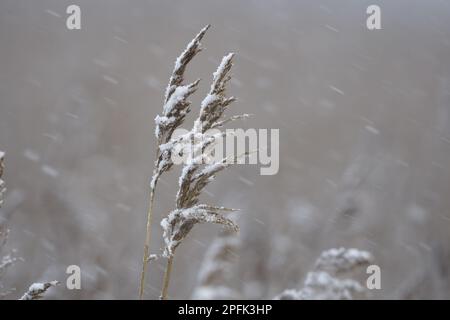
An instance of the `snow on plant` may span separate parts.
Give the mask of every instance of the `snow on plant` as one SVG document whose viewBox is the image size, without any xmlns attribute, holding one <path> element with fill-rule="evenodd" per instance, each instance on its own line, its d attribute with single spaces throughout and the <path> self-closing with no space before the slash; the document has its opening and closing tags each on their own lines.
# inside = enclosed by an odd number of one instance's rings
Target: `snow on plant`
<svg viewBox="0 0 450 320">
<path fill-rule="evenodd" d="M 17 261 L 22 260 L 16 256 L 14 250 L 2 256 L 4 248 L 7 242 L 9 234 L 9 231 L 4 225 L 0 224 L 0 299 L 8 295 L 14 291 L 6 289 L 1 282 L 7 270 L 14 265 Z"/>
<path fill-rule="evenodd" d="M 14 250 L 2 256 L 0 255 L 0 280 L 1 281 L 7 270 L 17 262 L 20 258 L 16 257 Z M 0 253 L 2 254 L 8 240 L 9 230 L 4 222 L 0 222 Z M 3 203 L 3 195 L 6 190 L 5 183 L 2 179 L 4 168 L 4 152 L 0 151 L 0 208 Z M 8 295 L 14 291 L 12 290 L 5 290 L 1 282 L 0 283 L 0 299 Z"/>
<path fill-rule="evenodd" d="M 54 286 L 59 283 L 56 280 L 51 282 L 43 283 L 36 283 L 29 287 L 28 291 L 18 300 L 31 300 L 40 299 L 44 293 L 48 290 L 49 287 Z M 15 250 L 1 257 L 0 264 L 0 280 L 1 280 L 8 268 L 15 264 L 18 261 L 23 259 L 15 257 Z M 5 190 L 5 184 L 2 178 L 3 173 L 4 169 L 4 152 L 0 151 L 0 207 L 3 202 L 3 194 Z M 9 231 L 6 227 L 4 223 L 0 223 L 0 255 L 5 246 L 8 239 Z M 4 288 L 0 281 L 0 299 L 8 295 L 14 291 L 12 290 L 2 291 Z"/>
<path fill-rule="evenodd" d="M 15 256 L 13 252 L 0 256 L 0 280 L 1 281 L 8 268 L 15 264 L 19 259 Z M 3 202 L 3 195 L 6 190 L 5 183 L 2 179 L 4 168 L 4 152 L 0 151 L 0 207 Z M 8 239 L 9 231 L 6 226 L 2 221 L 0 224 L 0 254 L 2 254 Z M 4 289 L 3 285 L 0 283 L 0 298 L 5 296 L 12 292 L 11 290 L 3 291 Z"/>
<path fill-rule="evenodd" d="M 247 117 L 248 115 L 236 116 L 226 119 L 222 119 L 227 107 L 236 99 L 225 95 L 226 86 L 231 78 L 230 73 L 234 54 L 230 53 L 223 57 L 222 61 L 213 75 L 213 80 L 209 91 L 201 104 L 199 114 L 190 131 L 178 137 L 173 137 L 175 129 L 180 126 L 189 110 L 189 102 L 185 99 L 197 89 L 198 80 L 189 85 L 182 86 L 183 76 L 186 65 L 200 49 L 200 42 L 209 26 L 206 26 L 191 42 L 183 53 L 176 61 L 174 71 L 166 90 L 165 103 L 162 115 L 156 117 L 156 134 L 158 141 L 157 159 L 155 163 L 155 168 L 150 187 L 150 207 L 147 220 L 147 234 L 144 248 L 143 267 L 141 275 L 140 295 L 142 299 L 145 280 L 146 266 L 149 261 L 164 256 L 168 261 L 163 281 L 162 299 L 167 298 L 167 292 L 173 260 L 175 250 L 192 229 L 195 224 L 204 223 L 220 224 L 234 231 L 238 231 L 238 225 L 222 214 L 236 210 L 218 206 L 199 203 L 199 196 L 207 185 L 214 180 L 216 174 L 236 162 L 237 158 L 248 155 L 245 153 L 232 159 L 225 158 L 211 161 L 211 147 L 217 144 L 219 139 L 227 134 L 218 129 L 228 122 Z M 172 157 L 174 153 L 186 156 L 179 180 L 179 189 L 176 196 L 176 207 L 160 222 L 163 229 L 164 249 L 161 255 L 149 255 L 149 249 L 152 208 L 156 184 L 161 174 L 171 169 L 174 164 Z M 195 152 L 188 152 L 178 147 L 188 144 Z M 207 133 L 211 129 L 218 130 L 213 134 Z"/>
<path fill-rule="evenodd" d="M 228 105 L 229 105 L 236 100 L 233 96 L 228 98 L 225 95 L 226 85 L 231 78 L 229 74 L 232 66 L 232 60 L 235 53 L 228 53 L 222 60 L 218 68 L 213 75 L 213 81 L 209 92 L 202 102 L 199 117 L 195 120 L 192 132 L 195 133 L 205 133 L 207 130 L 223 126 L 227 122 L 247 117 L 247 114 L 235 116 L 223 120 L 222 117 Z"/>
<path fill-rule="evenodd" d="M 334 274 L 342 273 L 353 269 L 359 266 L 363 266 L 368 264 L 373 258 L 371 253 L 364 251 L 352 248 L 348 249 L 342 248 L 336 249 L 330 249 L 326 251 L 322 252 L 315 265 L 315 269 L 328 272 Z"/>
<path fill-rule="evenodd" d="M 363 287 L 356 281 L 351 279 L 346 279 L 342 280 L 334 277 L 327 273 L 318 271 L 320 272 L 309 272 L 306 278 L 303 289 L 299 290 L 290 289 L 285 291 L 276 298 L 282 300 L 351 300 L 354 293 L 363 291 Z"/>
<path fill-rule="evenodd" d="M 161 175 L 171 169 L 173 165 L 171 158 L 172 148 L 161 148 L 161 146 L 166 144 L 171 141 L 174 130 L 184 122 L 185 117 L 189 111 L 190 102 L 186 99 L 197 90 L 199 79 L 187 85 L 183 85 L 185 69 L 194 56 L 201 51 L 201 41 L 210 25 L 207 25 L 200 31 L 176 60 L 174 68 L 165 92 L 163 112 L 155 118 L 155 135 L 157 139 L 158 147 L 156 151 L 156 158 L 153 173 L 150 184 L 149 206 L 148 207 L 146 234 L 142 266 L 139 295 L 143 299 L 146 271 L 148 262 L 150 257 L 149 253 L 151 237 L 152 214 L 156 185 Z"/>
<path fill-rule="evenodd" d="M 35 283 L 30 286 L 26 293 L 22 294 L 24 295 L 18 300 L 36 300 L 41 299 L 48 289 L 51 287 L 58 285 L 58 281 L 50 281 L 52 282 L 39 283 Z"/>
<path fill-rule="evenodd" d="M 163 299 L 167 298 L 167 293 L 175 250 L 196 224 L 201 223 L 209 223 L 220 224 L 234 231 L 238 231 L 238 226 L 230 219 L 222 214 L 236 210 L 207 204 L 199 204 L 199 196 L 206 186 L 215 179 L 216 174 L 225 169 L 235 162 L 225 158 L 219 161 L 209 163 L 203 159 L 209 156 L 208 153 L 202 152 L 200 154 L 194 153 L 194 157 L 188 155 L 179 179 L 179 187 L 176 198 L 176 207 L 161 223 L 165 245 L 163 256 L 168 258 L 161 297 Z M 204 134 L 205 130 L 222 125 L 222 117 L 229 104 L 235 100 L 234 98 L 227 98 L 225 94 L 225 87 L 230 78 L 229 72 L 232 66 L 232 59 L 234 54 L 230 53 L 223 58 L 217 70 L 213 75 L 213 82 L 209 93 L 202 103 L 199 115 L 195 121 L 192 130 L 185 136 L 186 140 Z M 215 143 L 215 139 L 199 139 L 199 144 L 194 146 L 199 150 L 203 150 Z"/>
<path fill-rule="evenodd" d="M 341 248 L 337 249 L 332 249 L 323 252 L 316 262 L 314 269 L 306 275 L 303 288 L 299 290 L 293 289 L 285 290 L 274 299 L 287 300 L 349 300 L 353 299 L 355 293 L 360 293 L 364 291 L 364 287 L 357 281 L 349 278 L 343 280 L 340 275 L 362 266 L 367 266 L 373 260 L 373 256 L 369 252 L 356 249 L 350 249 Z"/>
</svg>

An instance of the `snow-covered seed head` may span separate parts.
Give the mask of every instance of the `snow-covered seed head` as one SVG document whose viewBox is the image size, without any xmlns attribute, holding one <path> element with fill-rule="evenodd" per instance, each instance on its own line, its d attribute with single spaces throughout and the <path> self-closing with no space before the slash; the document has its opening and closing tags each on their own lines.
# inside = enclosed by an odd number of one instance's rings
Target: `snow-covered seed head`
<svg viewBox="0 0 450 320">
<path fill-rule="evenodd" d="M 226 89 L 226 85 L 231 78 L 230 72 L 233 62 L 234 53 L 230 53 L 223 57 L 223 58 L 217 69 L 213 74 L 213 81 L 209 92 L 201 103 L 200 114 L 194 125 L 194 131 L 203 133 L 212 128 L 220 125 L 218 123 L 228 105 L 235 101 L 234 97 L 227 98 L 225 94 Z"/>
<path fill-rule="evenodd" d="M 166 89 L 165 98 L 165 104 L 170 98 L 170 97 L 178 86 L 183 82 L 184 78 L 184 74 L 186 67 L 195 55 L 201 51 L 201 42 L 206 32 L 210 27 L 210 25 L 206 25 L 194 38 L 187 46 L 180 56 L 176 59 L 173 71 Z"/>
<path fill-rule="evenodd" d="M 370 264 L 373 259 L 373 255 L 369 252 L 352 248 L 347 249 L 340 247 L 342 248 L 332 249 L 322 252 L 315 265 L 315 270 L 326 271 L 334 274 L 346 272 L 358 267 Z"/>
<path fill-rule="evenodd" d="M 203 28 L 187 46 L 181 54 L 176 60 L 173 71 L 166 89 L 164 101 L 163 113 L 155 118 L 156 129 L 155 130 L 155 134 L 159 141 L 163 143 L 170 141 L 173 131 L 182 124 L 186 115 L 189 111 L 190 102 L 186 101 L 188 97 L 195 92 L 198 86 L 199 80 L 197 80 L 187 85 L 182 85 L 184 78 L 184 73 L 188 64 L 193 58 L 198 53 L 201 51 L 201 41 L 210 26 L 208 25 Z"/>
<path fill-rule="evenodd" d="M 225 158 L 220 161 L 205 164 L 203 160 L 206 156 L 205 151 L 208 144 L 214 143 L 214 139 L 206 134 L 208 129 L 222 126 L 227 122 L 247 117 L 247 115 L 232 117 L 226 120 L 221 119 L 228 105 L 236 99 L 232 98 L 227 98 L 225 94 L 226 85 L 231 78 L 229 74 L 232 64 L 234 52 L 224 56 L 219 66 L 213 75 L 213 81 L 209 92 L 202 102 L 200 108 L 200 112 L 191 131 L 185 135 L 185 140 L 194 137 L 201 139 L 194 139 L 194 149 L 199 150 L 200 155 L 188 159 L 184 165 L 179 180 L 179 188 L 176 198 L 176 207 L 161 223 L 164 233 L 165 246 L 163 255 L 169 257 L 173 255 L 174 251 L 197 223 L 211 223 L 223 225 L 234 231 L 238 231 L 238 226 L 231 220 L 223 216 L 223 212 L 234 210 L 203 204 L 198 204 L 200 195 L 206 186 L 215 179 L 215 175 L 234 163 Z M 217 135 L 222 137 L 224 132 Z"/>
<path fill-rule="evenodd" d="M 172 160 L 172 154 L 185 156 L 180 176 L 175 208 L 161 222 L 165 246 L 162 254 L 144 258 L 148 260 L 154 260 L 162 256 L 170 259 L 165 274 L 170 274 L 171 259 L 176 249 L 187 236 L 196 224 L 206 223 L 219 224 L 234 232 L 238 231 L 238 226 L 230 219 L 224 216 L 224 213 L 235 210 L 204 204 L 199 204 L 199 197 L 206 186 L 215 179 L 215 175 L 236 162 L 226 158 L 212 163 L 204 159 L 211 159 L 207 149 L 215 144 L 216 139 L 223 137 L 226 133 L 217 129 L 234 120 L 246 118 L 247 114 L 235 116 L 223 120 L 224 111 L 236 98 L 226 96 L 226 86 L 231 78 L 230 72 L 233 64 L 234 53 L 229 53 L 223 57 L 217 69 L 213 74 L 212 84 L 208 93 L 200 105 L 200 112 L 190 131 L 180 137 L 173 138 L 172 136 L 176 129 L 182 124 L 189 109 L 190 103 L 187 99 L 198 87 L 198 80 L 186 86 L 182 84 L 185 69 L 190 60 L 201 50 L 200 42 L 209 26 L 206 26 L 189 44 L 176 61 L 173 72 L 166 90 L 163 112 L 155 118 L 156 128 L 155 133 L 158 139 L 158 154 L 154 172 L 151 183 L 151 189 L 154 190 L 161 174 L 171 169 L 174 164 Z M 187 142 L 192 153 L 186 154 L 181 154 L 177 147 Z M 212 136 L 206 132 L 213 127 L 220 132 Z M 167 288 L 168 280 L 165 280 L 164 288 Z M 168 275 L 165 279 L 169 279 Z"/>
<path fill-rule="evenodd" d="M 30 286 L 28 290 L 19 300 L 36 300 L 41 299 L 47 290 L 51 287 L 58 285 L 60 283 L 57 281 L 50 281 L 52 282 L 39 283 L 35 283 Z"/>
<path fill-rule="evenodd" d="M 161 149 L 160 146 L 167 144 L 172 140 L 172 136 L 175 130 L 182 125 L 186 116 L 190 111 L 190 101 L 187 99 L 197 90 L 200 79 L 188 84 L 183 85 L 184 77 L 184 73 L 188 64 L 197 53 L 201 51 L 201 41 L 210 26 L 208 24 L 200 31 L 176 60 L 174 68 L 165 92 L 163 110 L 161 114 L 155 117 L 155 135 L 158 140 L 157 158 L 154 171 L 150 185 L 152 189 L 154 189 L 161 174 L 170 170 L 173 165 L 171 158 L 172 148 Z"/>
<path fill-rule="evenodd" d="M 306 275 L 303 288 L 299 289 L 289 289 L 276 296 L 275 299 L 286 300 L 349 300 L 353 299 L 355 294 L 364 293 L 364 288 L 358 281 L 351 278 L 343 278 L 342 275 L 357 268 L 368 264 L 372 262 L 373 258 L 372 254 L 366 251 L 355 249 L 338 248 L 340 249 L 331 249 L 323 252 L 317 260 L 314 269 Z"/>
<path fill-rule="evenodd" d="M 218 224 L 224 226 L 228 229 L 236 232 L 240 229 L 232 220 L 223 216 L 222 212 L 231 212 L 237 210 L 221 207 L 216 207 L 203 204 L 199 204 L 188 208 L 176 209 L 171 212 L 168 216 L 161 221 L 161 225 L 163 229 L 163 235 L 165 246 L 163 256 L 170 257 L 178 246 L 186 237 L 193 228 L 195 224 L 208 223 Z"/>
</svg>

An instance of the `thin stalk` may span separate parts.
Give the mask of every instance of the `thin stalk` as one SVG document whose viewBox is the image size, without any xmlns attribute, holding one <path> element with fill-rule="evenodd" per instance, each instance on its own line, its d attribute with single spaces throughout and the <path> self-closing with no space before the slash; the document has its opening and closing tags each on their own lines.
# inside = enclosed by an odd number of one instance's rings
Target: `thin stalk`
<svg viewBox="0 0 450 320">
<path fill-rule="evenodd" d="M 147 217 L 146 236 L 144 246 L 144 250 L 142 268 L 140 280 L 139 299 L 143 299 L 146 271 L 149 260 L 149 256 L 151 237 L 151 229 L 152 223 L 153 207 L 155 190 L 152 186 L 150 190 L 149 205 L 148 210 Z"/>
<path fill-rule="evenodd" d="M 182 85 L 184 78 L 184 73 L 187 65 L 197 53 L 201 51 L 201 46 L 200 42 L 210 26 L 206 25 L 195 37 L 177 59 L 166 90 L 164 102 L 163 113 L 155 118 L 156 127 L 155 132 L 158 142 L 157 155 L 150 188 L 150 197 L 147 217 L 146 234 L 140 281 L 139 298 L 143 299 L 146 271 L 150 255 L 149 256 L 151 237 L 152 215 L 156 185 L 161 174 L 170 170 L 173 163 L 166 158 L 170 156 L 170 151 L 161 152 L 160 148 L 161 146 L 171 141 L 174 130 L 182 124 L 186 115 L 189 111 L 190 102 L 186 99 L 197 90 L 199 80 L 193 82 L 187 85 Z"/>
<path fill-rule="evenodd" d="M 170 279 L 170 277 L 172 269 L 174 255 L 171 255 L 168 260 L 166 267 L 166 269 L 164 275 L 162 291 L 161 293 L 160 300 L 167 300 L 167 296 Z"/>
</svg>

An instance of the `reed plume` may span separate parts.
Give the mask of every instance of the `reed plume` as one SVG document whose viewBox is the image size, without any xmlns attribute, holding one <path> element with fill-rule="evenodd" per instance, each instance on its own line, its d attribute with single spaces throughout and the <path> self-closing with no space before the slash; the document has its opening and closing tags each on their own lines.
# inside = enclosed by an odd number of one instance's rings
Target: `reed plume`
<svg viewBox="0 0 450 320">
<path fill-rule="evenodd" d="M 363 266 L 367 266 L 372 262 L 373 258 L 372 254 L 366 251 L 351 249 L 340 248 L 338 249 L 331 249 L 323 252 L 317 260 L 313 269 L 306 276 L 303 288 L 299 290 L 293 289 L 285 290 L 274 299 L 285 300 L 350 300 L 354 298 L 354 294 L 364 292 L 364 288 L 358 281 L 351 278 L 342 278 L 343 275 Z"/>
<path fill-rule="evenodd" d="M 195 92 L 198 86 L 199 80 L 183 85 L 185 69 L 194 56 L 201 51 L 201 41 L 209 27 L 209 24 L 200 31 L 176 60 L 174 68 L 165 92 L 163 111 L 161 115 L 156 116 L 155 121 L 156 126 L 155 131 L 155 135 L 157 139 L 158 147 L 156 151 L 156 158 L 153 173 L 150 184 L 149 200 L 143 258 L 142 263 L 142 268 L 140 280 L 139 297 L 143 298 L 147 265 L 149 261 L 149 254 L 151 238 L 152 216 L 155 193 L 157 184 L 160 177 L 163 173 L 169 171 L 173 165 L 171 158 L 172 149 L 160 147 L 171 141 L 174 130 L 184 122 L 185 116 L 190 112 L 188 97 Z"/>
<path fill-rule="evenodd" d="M 32 284 L 19 300 L 36 300 L 41 299 L 48 289 L 59 284 L 59 282 L 57 281 L 52 281 L 50 282 L 40 283 L 36 283 Z"/>
<path fill-rule="evenodd" d="M 179 187 L 176 198 L 176 207 L 161 223 L 165 245 L 163 254 L 168 260 L 164 277 L 161 298 L 166 300 L 175 251 L 196 224 L 203 223 L 209 223 L 220 224 L 234 231 L 238 231 L 238 226 L 230 219 L 224 216 L 224 213 L 237 210 L 206 204 L 199 204 L 199 196 L 206 186 L 214 180 L 216 174 L 228 167 L 236 161 L 236 156 L 232 159 L 227 158 L 217 161 L 210 161 L 210 155 L 206 152 L 207 148 L 216 143 L 218 139 L 224 136 L 223 132 L 212 134 L 207 133 L 208 129 L 221 127 L 226 120 L 222 120 L 223 115 L 228 106 L 234 101 L 234 97 L 226 98 L 225 91 L 226 85 L 231 78 L 229 74 L 232 66 L 233 52 L 223 58 L 217 70 L 213 75 L 213 81 L 209 92 L 202 102 L 199 115 L 195 121 L 192 130 L 180 139 L 192 143 L 193 152 L 188 153 L 179 179 Z M 247 116 L 243 115 L 227 119 L 230 121 Z"/>
</svg>

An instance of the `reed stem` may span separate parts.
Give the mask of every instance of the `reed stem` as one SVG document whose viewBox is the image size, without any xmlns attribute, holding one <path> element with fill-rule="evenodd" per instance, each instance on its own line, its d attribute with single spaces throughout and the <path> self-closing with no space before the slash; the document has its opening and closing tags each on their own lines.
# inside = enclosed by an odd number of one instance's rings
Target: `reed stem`
<svg viewBox="0 0 450 320">
<path fill-rule="evenodd" d="M 167 300 L 167 296 L 170 279 L 170 277 L 172 269 L 174 255 L 171 255 L 168 260 L 166 267 L 165 273 L 164 274 L 163 285 L 161 294 L 160 299 L 163 300 Z"/>
<path fill-rule="evenodd" d="M 152 186 L 150 190 L 150 195 L 148 211 L 147 217 L 146 236 L 144 246 L 144 251 L 143 258 L 141 275 L 140 280 L 139 299 L 143 299 L 147 267 L 149 260 L 149 256 L 151 237 L 152 218 L 153 212 L 153 207 L 155 190 Z"/>
</svg>

